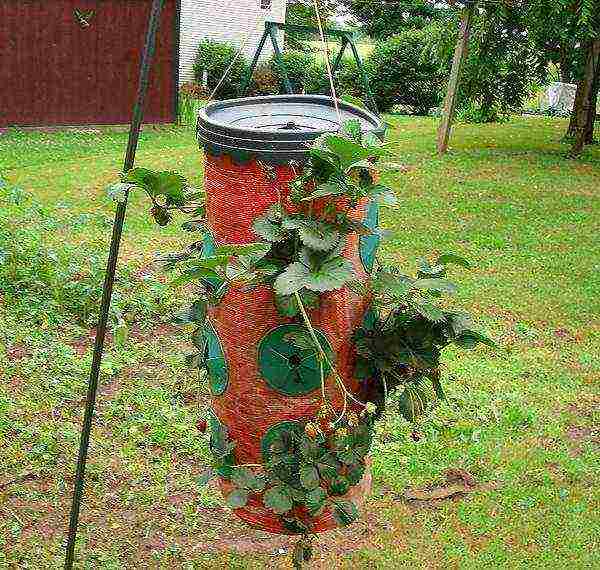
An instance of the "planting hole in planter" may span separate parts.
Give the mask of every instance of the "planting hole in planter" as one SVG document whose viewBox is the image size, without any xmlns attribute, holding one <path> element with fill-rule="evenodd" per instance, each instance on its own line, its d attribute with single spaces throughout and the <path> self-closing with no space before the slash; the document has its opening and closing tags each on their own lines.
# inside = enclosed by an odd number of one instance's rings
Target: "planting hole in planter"
<svg viewBox="0 0 600 570">
<path fill-rule="evenodd" d="M 299 325 L 289 324 L 280 326 L 268 333 L 261 341 L 259 347 L 259 364 L 261 375 L 269 386 L 280 393 L 290 396 L 306 395 L 321 386 L 321 366 L 317 349 L 309 344 L 311 340 L 306 329 Z M 335 360 L 330 344 L 324 334 L 320 331 L 314 331 L 322 348 L 328 356 L 330 362 Z M 323 375 L 326 380 L 332 369 L 326 361 L 323 365 Z M 298 337 L 299 346 L 294 341 L 294 336 Z"/>
</svg>

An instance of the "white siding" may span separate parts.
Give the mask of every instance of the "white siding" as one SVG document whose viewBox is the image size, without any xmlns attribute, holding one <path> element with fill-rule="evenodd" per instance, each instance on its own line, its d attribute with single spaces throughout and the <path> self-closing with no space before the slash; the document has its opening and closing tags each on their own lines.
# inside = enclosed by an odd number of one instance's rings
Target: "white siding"
<svg viewBox="0 0 600 570">
<path fill-rule="evenodd" d="M 193 65 L 198 45 L 202 39 L 207 38 L 219 41 L 226 41 L 240 47 L 249 31 L 253 31 L 243 52 L 247 58 L 252 58 L 264 31 L 264 20 L 285 22 L 286 0 L 272 0 L 271 10 L 261 10 L 261 0 L 181 0 L 180 74 L 180 83 L 193 80 Z M 269 57 L 272 53 L 271 41 L 267 41 L 262 57 Z M 280 39 L 283 48 L 283 33 Z"/>
</svg>

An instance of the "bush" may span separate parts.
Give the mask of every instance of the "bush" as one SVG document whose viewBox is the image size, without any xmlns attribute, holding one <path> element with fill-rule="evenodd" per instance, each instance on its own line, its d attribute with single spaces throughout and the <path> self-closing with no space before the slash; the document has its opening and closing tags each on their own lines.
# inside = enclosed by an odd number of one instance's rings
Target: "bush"
<svg viewBox="0 0 600 570">
<path fill-rule="evenodd" d="M 411 107 L 416 114 L 425 115 L 434 107 L 438 106 L 442 102 L 443 79 L 435 62 L 424 56 L 423 49 L 425 42 L 424 32 L 417 30 L 410 30 L 392 37 L 388 40 L 378 44 L 367 61 L 367 65 L 374 97 L 380 111 L 390 111 L 395 105 L 405 105 Z"/>
<path fill-rule="evenodd" d="M 270 66 L 278 80 L 280 93 L 285 93 L 284 76 L 283 69 L 286 72 L 294 93 L 301 93 L 306 89 L 309 68 L 314 64 L 314 59 L 310 54 L 299 51 L 290 50 L 282 53 L 282 64 L 278 63 L 274 56 L 270 59 Z"/>
<path fill-rule="evenodd" d="M 196 82 L 202 86 L 204 72 L 208 72 L 208 87 L 211 93 L 221 80 L 223 76 L 238 53 L 238 48 L 228 43 L 218 42 L 211 40 L 203 40 L 199 45 L 193 69 Z M 249 66 L 245 58 L 240 55 L 215 95 L 222 99 L 233 98 L 239 96 L 241 86 L 244 79 L 249 70 Z"/>
<path fill-rule="evenodd" d="M 357 63 L 353 58 L 347 57 L 343 59 L 335 77 L 335 84 L 338 97 L 349 96 L 355 98 L 364 99 L 365 93 Z M 326 66 L 324 63 L 313 62 L 308 71 L 307 75 L 306 92 L 313 94 L 331 95 L 331 89 Z"/>
<path fill-rule="evenodd" d="M 471 101 L 466 103 L 456 111 L 456 119 L 461 122 L 479 124 L 505 122 L 509 120 L 509 115 L 498 105 L 493 105 L 489 107 L 483 106 L 473 101 Z"/>
<path fill-rule="evenodd" d="M 253 75 L 250 95 L 254 96 L 267 95 L 276 95 L 280 93 L 280 81 L 278 76 L 272 68 L 270 62 L 266 62 L 259 65 L 256 69 Z"/>
</svg>

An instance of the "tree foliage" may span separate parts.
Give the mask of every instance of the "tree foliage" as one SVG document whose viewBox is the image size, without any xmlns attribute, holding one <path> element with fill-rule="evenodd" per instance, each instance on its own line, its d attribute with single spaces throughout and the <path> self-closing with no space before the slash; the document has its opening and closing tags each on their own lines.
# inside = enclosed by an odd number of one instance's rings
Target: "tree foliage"
<svg viewBox="0 0 600 570">
<path fill-rule="evenodd" d="M 317 28 L 318 24 L 313 0 L 288 0 L 287 4 L 286 23 Z M 310 50 L 310 46 L 305 42 L 316 39 L 319 35 L 302 32 L 286 31 L 286 46 L 294 50 L 301 50 L 306 51 Z M 324 27 L 333 27 L 334 23 L 331 18 L 335 14 L 338 7 L 336 0 L 319 0 L 319 11 Z"/>
<path fill-rule="evenodd" d="M 361 24 L 366 33 L 375 39 L 383 39 L 406 30 L 421 29 L 429 25 L 433 20 L 444 17 L 446 10 L 435 3 L 425 0 L 402 0 L 391 2 L 374 2 L 370 0 L 340 0 L 340 4 Z"/>
</svg>

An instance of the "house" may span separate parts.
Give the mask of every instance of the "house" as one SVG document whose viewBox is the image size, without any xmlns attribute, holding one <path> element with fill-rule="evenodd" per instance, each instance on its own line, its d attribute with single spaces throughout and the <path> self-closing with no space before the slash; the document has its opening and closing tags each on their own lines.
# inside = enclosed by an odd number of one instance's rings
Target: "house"
<svg viewBox="0 0 600 570">
<path fill-rule="evenodd" d="M 137 90 L 140 61 L 152 0 L 53 0 L 49 2 L 14 0 L 0 0 L 0 128 L 11 126 L 129 124 Z M 192 67 L 198 43 L 204 38 L 229 41 L 239 46 L 250 32 L 244 51 L 250 57 L 256 48 L 266 20 L 284 21 L 286 0 L 165 0 L 162 13 L 146 103 L 144 121 L 150 123 L 163 123 L 176 121 L 179 84 L 192 79 Z"/>
<path fill-rule="evenodd" d="M 206 38 L 218 41 L 226 41 L 240 48 L 247 38 L 243 53 L 248 58 L 252 59 L 264 30 L 264 21 L 285 22 L 286 10 L 286 0 L 181 0 L 180 31 L 180 84 L 193 80 L 193 65 L 199 43 Z M 272 55 L 272 45 L 268 41 L 261 56 L 266 59 Z M 280 45 L 284 45 L 282 36 Z"/>
</svg>

